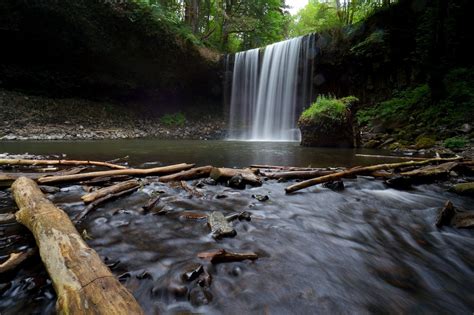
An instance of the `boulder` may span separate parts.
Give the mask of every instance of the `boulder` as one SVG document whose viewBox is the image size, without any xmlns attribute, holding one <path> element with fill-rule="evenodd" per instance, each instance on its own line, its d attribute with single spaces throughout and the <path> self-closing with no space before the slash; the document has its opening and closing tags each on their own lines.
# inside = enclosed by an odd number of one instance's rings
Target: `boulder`
<svg viewBox="0 0 474 315">
<path fill-rule="evenodd" d="M 309 119 L 301 117 L 298 122 L 298 126 L 301 132 L 301 145 L 305 146 L 322 147 L 342 147 L 351 148 L 359 146 L 359 132 L 350 109 L 347 109 L 344 117 L 335 118 L 330 116 L 321 115 L 316 119 Z"/>
</svg>

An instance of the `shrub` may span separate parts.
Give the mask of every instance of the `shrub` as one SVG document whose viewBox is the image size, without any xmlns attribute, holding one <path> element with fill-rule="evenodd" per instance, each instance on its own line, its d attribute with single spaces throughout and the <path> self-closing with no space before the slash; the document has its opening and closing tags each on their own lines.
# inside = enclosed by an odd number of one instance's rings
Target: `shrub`
<svg viewBox="0 0 474 315">
<path fill-rule="evenodd" d="M 181 127 L 185 125 L 186 119 L 184 114 L 180 112 L 172 114 L 166 114 L 161 117 L 159 121 L 162 124 L 169 127 Z"/>
<path fill-rule="evenodd" d="M 451 138 L 445 139 L 444 144 L 445 147 L 448 148 L 453 149 L 462 148 L 466 146 L 468 142 L 466 138 L 460 137 L 453 137 Z"/>
<path fill-rule="evenodd" d="M 338 120 L 345 119 L 347 113 L 347 109 L 350 104 L 359 100 L 355 97 L 351 96 L 339 99 L 329 96 L 318 96 L 317 100 L 308 108 L 304 110 L 301 116 L 302 119 L 313 120 L 317 120 L 320 118 L 328 118 Z"/>
</svg>

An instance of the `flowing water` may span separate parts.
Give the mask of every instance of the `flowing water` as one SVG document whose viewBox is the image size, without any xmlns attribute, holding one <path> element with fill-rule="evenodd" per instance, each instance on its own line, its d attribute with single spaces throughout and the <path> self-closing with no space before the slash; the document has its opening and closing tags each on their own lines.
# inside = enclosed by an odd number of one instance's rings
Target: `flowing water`
<svg viewBox="0 0 474 315">
<path fill-rule="evenodd" d="M 147 314 L 170 314 L 192 312 L 215 314 L 274 314 L 437 313 L 472 314 L 474 307 L 474 234 L 472 230 L 438 229 L 434 226 L 438 210 L 448 198 L 458 207 L 472 210 L 472 199 L 459 197 L 446 191 L 448 184 L 420 185 L 409 191 L 399 191 L 385 187 L 381 181 L 365 177 L 345 180 L 346 189 L 339 193 L 318 186 L 286 196 L 283 189 L 290 184 L 267 181 L 260 187 L 235 190 L 222 185 L 201 187 L 202 197 L 191 196 L 180 187 L 156 183 L 128 196 L 108 203 L 92 212 L 78 228 L 81 232 L 85 229 L 91 238 L 87 241 L 112 268 L 113 272 L 134 295 Z M 156 142 L 156 146 L 133 146 L 134 141 L 100 142 L 89 146 L 79 143 L 69 146 L 54 142 L 29 145 L 30 153 L 60 152 L 63 147 L 70 158 L 113 157 L 129 154 L 133 166 L 148 161 L 171 162 L 172 156 L 164 151 L 175 149 L 173 162 L 193 162 L 190 157 L 197 157 L 199 164 L 221 164 L 242 166 L 254 163 L 294 164 L 300 166 L 318 162 L 327 165 L 357 164 L 369 161 L 356 159 L 352 150 L 298 150 L 291 144 L 266 144 L 219 142 L 212 145 L 206 142 Z M 0 276 L 0 314 L 50 314 L 54 312 L 55 293 L 38 257 L 34 258 L 13 274 Z M 217 241 L 212 238 L 204 220 L 187 220 L 180 215 L 185 211 L 206 214 L 212 211 L 222 211 L 225 215 L 246 210 L 252 214 L 252 221 L 234 221 L 237 236 Z M 13 249 L 20 249 L 33 244 L 32 236 L 17 223 L 0 225 L 0 255 L 4 256 Z M 261 257 L 257 260 L 213 265 L 198 258 L 197 253 L 225 247 L 229 251 L 254 251 Z M 72 216 L 84 208 L 79 197 L 84 193 L 83 186 L 66 186 L 49 198 Z M 203 264 L 212 277 L 212 285 L 201 287 L 196 280 L 189 282 L 182 279 L 182 274 L 197 264 Z M 141 208 L 156 192 L 162 196 L 157 208 L 163 214 L 143 213 Z M 5 213 L 15 207 L 8 190 L 0 190 L 0 212 Z M 21 143 L 1 144 L 2 151 L 16 147 L 17 153 L 21 151 Z M 269 200 L 261 202 L 251 197 L 258 194 L 269 195 Z M 277 154 L 286 147 L 292 158 Z M 227 143 L 230 149 L 221 155 Z M 259 149 L 267 153 L 253 155 Z M 262 161 L 272 153 L 277 155 Z"/>
<path fill-rule="evenodd" d="M 308 106 L 312 97 L 310 92 L 311 88 L 312 66 L 315 55 L 315 34 L 292 39 L 267 46 L 263 49 L 257 49 L 236 53 L 234 59 L 230 112 L 230 138 L 235 139 L 259 141 L 284 141 L 299 140 L 300 136 L 296 124 L 299 115 L 303 107 Z"/>
</svg>

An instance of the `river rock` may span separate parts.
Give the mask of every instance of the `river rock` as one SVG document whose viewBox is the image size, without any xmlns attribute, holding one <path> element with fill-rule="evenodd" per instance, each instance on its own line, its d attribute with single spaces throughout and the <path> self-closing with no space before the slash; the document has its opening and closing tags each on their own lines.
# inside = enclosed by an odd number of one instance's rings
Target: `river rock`
<svg viewBox="0 0 474 315">
<path fill-rule="evenodd" d="M 474 182 L 469 182 L 467 183 L 460 183 L 455 185 L 450 188 L 450 191 L 460 195 L 462 195 L 474 197 Z"/>
</svg>

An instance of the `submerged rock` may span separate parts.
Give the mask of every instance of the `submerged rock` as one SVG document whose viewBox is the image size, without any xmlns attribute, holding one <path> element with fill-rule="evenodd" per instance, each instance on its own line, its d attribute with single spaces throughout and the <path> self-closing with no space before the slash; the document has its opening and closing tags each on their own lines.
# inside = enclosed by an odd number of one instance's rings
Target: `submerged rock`
<svg viewBox="0 0 474 315">
<path fill-rule="evenodd" d="M 339 181 L 341 180 L 337 181 L 333 181 L 325 183 L 322 186 L 326 188 L 330 189 L 334 191 L 341 191 L 345 189 L 345 187 L 343 181 Z"/>
<path fill-rule="evenodd" d="M 449 189 L 450 191 L 460 195 L 462 195 L 474 197 L 474 182 L 470 182 L 466 183 L 463 183 L 457 184 L 453 186 Z"/>
</svg>

